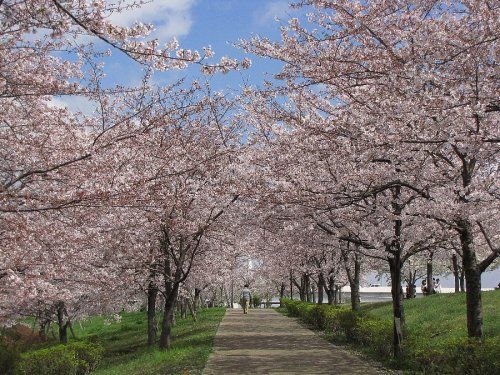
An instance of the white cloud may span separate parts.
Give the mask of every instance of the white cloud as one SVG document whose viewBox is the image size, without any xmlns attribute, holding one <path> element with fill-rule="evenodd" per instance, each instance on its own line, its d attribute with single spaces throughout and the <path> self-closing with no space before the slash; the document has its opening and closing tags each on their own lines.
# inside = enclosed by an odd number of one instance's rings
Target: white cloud
<svg viewBox="0 0 500 375">
<path fill-rule="evenodd" d="M 97 107 L 96 103 L 83 96 L 71 95 L 73 96 L 68 96 L 52 97 L 48 105 L 58 108 L 66 108 L 73 113 L 80 112 L 85 115 L 90 116 L 93 114 Z"/>
<path fill-rule="evenodd" d="M 144 4 L 139 8 L 132 9 L 119 13 L 112 14 L 110 20 L 120 26 L 131 26 L 134 22 L 151 23 L 156 27 L 151 37 L 159 38 L 161 42 L 166 42 L 173 37 L 179 37 L 188 34 L 192 25 L 191 9 L 197 0 L 152 0 Z"/>
<path fill-rule="evenodd" d="M 268 23 L 276 18 L 288 18 L 288 16 L 293 10 L 289 6 L 290 1 L 286 0 L 279 0 L 277 1 L 269 1 L 264 8 L 255 13 L 254 17 L 256 21 L 259 25 L 269 24 Z"/>
</svg>

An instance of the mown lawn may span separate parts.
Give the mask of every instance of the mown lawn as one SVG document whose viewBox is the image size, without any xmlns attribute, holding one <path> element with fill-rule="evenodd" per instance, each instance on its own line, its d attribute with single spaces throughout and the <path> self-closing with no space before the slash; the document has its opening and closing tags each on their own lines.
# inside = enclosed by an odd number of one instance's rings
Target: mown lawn
<svg viewBox="0 0 500 375">
<path fill-rule="evenodd" d="M 404 300 L 404 307 L 406 323 L 407 338 L 427 338 L 429 345 L 448 339 L 467 337 L 466 302 L 465 292 L 457 294 L 437 294 L 423 298 Z M 483 319 L 484 323 L 483 329 L 486 338 L 500 338 L 500 290 L 482 292 Z M 379 319 L 392 321 L 392 303 L 374 303 L 361 306 L 369 315 Z"/>
<path fill-rule="evenodd" d="M 101 342 L 105 349 L 104 357 L 98 369 L 94 374 L 106 375 L 117 374 L 123 375 L 170 374 L 201 374 L 209 355 L 212 350 L 213 340 L 219 324 L 225 313 L 225 308 L 213 308 L 198 311 L 198 319 L 195 323 L 189 315 L 187 319 L 177 319 L 177 324 L 173 327 L 172 348 L 167 351 L 162 351 L 156 348 L 148 348 L 146 329 L 147 320 L 145 312 L 131 313 L 121 313 L 122 319 L 120 323 L 104 324 L 105 317 L 95 317 L 75 326 L 75 332 L 78 339 L 97 341 Z"/>
</svg>

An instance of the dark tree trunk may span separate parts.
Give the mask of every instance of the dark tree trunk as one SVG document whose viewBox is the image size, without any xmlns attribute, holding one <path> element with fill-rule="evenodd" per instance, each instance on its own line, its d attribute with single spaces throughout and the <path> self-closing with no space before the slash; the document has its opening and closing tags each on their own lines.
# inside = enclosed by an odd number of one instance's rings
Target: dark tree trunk
<svg viewBox="0 0 500 375">
<path fill-rule="evenodd" d="M 305 274 L 304 277 L 305 292 L 306 296 L 306 300 L 307 302 L 311 302 L 310 285 L 310 278 L 308 274 Z"/>
<path fill-rule="evenodd" d="M 293 300 L 293 275 L 291 270 L 290 273 L 290 299 Z"/>
<path fill-rule="evenodd" d="M 66 310 L 63 302 L 62 302 L 58 304 L 57 309 L 57 316 L 59 331 L 59 339 L 60 343 L 66 343 L 68 342 L 67 331 L 68 323 L 64 318 Z"/>
<path fill-rule="evenodd" d="M 427 291 L 428 295 L 430 295 L 434 294 L 433 270 L 433 257 L 434 253 L 430 251 L 429 256 L 428 260 L 427 258 L 426 271 L 427 287 Z"/>
<path fill-rule="evenodd" d="M 285 296 L 286 286 L 284 282 L 282 282 L 280 288 L 280 299 L 284 298 Z"/>
<path fill-rule="evenodd" d="M 401 270 L 403 263 L 401 258 L 402 252 L 401 238 L 402 236 L 402 221 L 400 218 L 403 207 L 399 201 L 401 194 L 401 186 L 396 186 L 394 193 L 394 199 L 392 205 L 394 214 L 397 218 L 394 222 L 394 241 L 386 247 L 386 251 L 389 255 L 388 259 L 391 277 L 391 291 L 393 307 L 393 346 L 394 358 L 401 361 L 402 355 L 402 346 L 403 336 L 404 318 L 402 280 L 402 275 Z"/>
<path fill-rule="evenodd" d="M 318 279 L 318 304 L 323 304 L 324 292 L 324 285 L 325 283 L 324 278 L 322 274 L 319 274 Z"/>
<path fill-rule="evenodd" d="M 147 327 L 148 340 L 147 338 L 148 346 L 152 346 L 156 343 L 157 335 L 156 309 L 156 302 L 158 293 L 158 289 L 153 281 L 151 281 L 148 286 L 147 309 L 148 329 Z"/>
<path fill-rule="evenodd" d="M 466 219 L 462 219 L 457 222 L 459 229 L 463 258 L 463 267 L 465 275 L 466 288 L 467 321 L 468 337 L 482 337 L 483 333 L 483 320 L 482 313 L 481 290 L 481 272 L 478 265 L 473 242 L 472 224 Z"/>
<path fill-rule="evenodd" d="M 460 280 L 459 276 L 458 261 L 457 256 L 458 255 L 454 254 L 452 256 L 452 272 L 454 276 L 454 281 L 455 293 L 459 293 L 460 291 Z"/>
<path fill-rule="evenodd" d="M 351 306 L 352 310 L 356 311 L 360 311 L 360 296 L 359 287 L 360 281 L 361 263 L 357 249 L 357 247 L 353 253 L 354 271 L 351 267 L 349 258 L 351 254 L 350 245 L 347 241 L 347 250 L 342 250 L 342 256 L 344 264 L 349 283 L 350 288 Z"/>
<path fill-rule="evenodd" d="M 406 298 L 408 299 L 415 298 L 416 294 L 416 284 L 415 286 L 416 280 L 416 270 L 414 271 L 409 270 L 407 282 Z"/>
<path fill-rule="evenodd" d="M 47 338 L 46 333 L 46 327 L 48 322 L 40 320 L 39 327 L 39 333 L 38 333 L 41 340 L 46 341 Z"/>
<path fill-rule="evenodd" d="M 313 283 L 312 281 L 311 286 L 312 302 L 315 303 L 316 303 L 316 296 L 315 294 L 316 290 L 315 292 L 314 281 Z"/>
<path fill-rule="evenodd" d="M 169 349 L 171 345 L 171 332 L 178 293 L 179 286 L 177 284 L 170 288 L 170 293 L 167 294 L 165 300 L 165 304 L 163 313 L 162 328 L 159 344 L 160 349 Z"/>
<path fill-rule="evenodd" d="M 402 355 L 403 325 L 404 327 L 404 312 L 402 300 L 401 271 L 402 264 L 401 263 L 400 254 L 397 252 L 393 258 L 389 258 L 389 262 L 391 277 L 391 290 L 393 309 L 393 346 L 394 356 L 396 359 L 400 359 Z"/>
<path fill-rule="evenodd" d="M 235 281 L 231 280 L 231 291 L 230 295 L 231 303 L 230 307 L 231 309 L 234 308 L 234 282 Z"/>
<path fill-rule="evenodd" d="M 304 276 L 303 274 L 301 277 L 299 289 L 299 296 L 301 301 L 306 301 L 306 288 Z"/>
<path fill-rule="evenodd" d="M 332 275 L 328 279 L 328 286 L 325 285 L 325 289 L 327 293 L 328 299 L 328 304 L 331 305 L 335 304 L 336 299 L 335 294 L 335 281 Z"/>
<path fill-rule="evenodd" d="M 349 280 L 351 292 L 351 304 L 352 310 L 359 311 L 361 307 L 360 304 L 360 290 L 359 292 L 360 284 L 361 262 L 360 262 L 357 254 L 355 254 L 354 273 L 352 280 L 352 282 L 350 277 Z"/>
</svg>

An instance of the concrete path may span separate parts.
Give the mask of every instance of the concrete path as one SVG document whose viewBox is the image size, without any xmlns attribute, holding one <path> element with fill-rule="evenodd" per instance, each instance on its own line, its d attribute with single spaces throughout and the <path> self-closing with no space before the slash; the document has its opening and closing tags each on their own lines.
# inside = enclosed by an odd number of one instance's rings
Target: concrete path
<svg viewBox="0 0 500 375">
<path fill-rule="evenodd" d="M 310 330 L 304 328 L 293 319 L 284 316 L 271 309 L 256 309 L 250 310 L 248 315 L 244 315 L 241 309 L 228 309 L 219 327 L 214 344 L 214 350 L 209 358 L 204 371 L 205 375 L 254 374 L 377 374 L 383 373 L 356 356 L 326 341 Z"/>
</svg>

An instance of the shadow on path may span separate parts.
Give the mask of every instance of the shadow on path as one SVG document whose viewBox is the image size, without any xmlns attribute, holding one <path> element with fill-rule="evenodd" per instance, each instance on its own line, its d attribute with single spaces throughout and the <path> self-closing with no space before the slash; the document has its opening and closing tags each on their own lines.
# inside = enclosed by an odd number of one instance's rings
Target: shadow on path
<svg viewBox="0 0 500 375">
<path fill-rule="evenodd" d="M 214 351 L 209 358 L 204 371 L 204 375 L 252 374 L 382 374 L 380 371 L 356 356 L 340 348 L 334 346 L 311 331 L 301 326 L 293 319 L 283 316 L 271 309 L 262 309 L 250 310 L 248 315 L 244 315 L 241 309 L 228 310 L 219 327 L 214 344 Z"/>
</svg>

